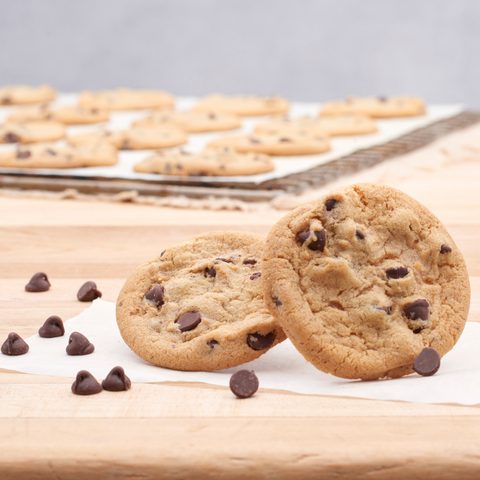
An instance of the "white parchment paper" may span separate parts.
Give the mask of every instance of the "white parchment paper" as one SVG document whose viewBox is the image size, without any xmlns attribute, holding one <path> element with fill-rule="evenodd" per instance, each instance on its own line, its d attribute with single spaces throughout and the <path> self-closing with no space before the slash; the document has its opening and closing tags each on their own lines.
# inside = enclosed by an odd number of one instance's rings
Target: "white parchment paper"
<svg viewBox="0 0 480 480">
<path fill-rule="evenodd" d="M 79 370 L 86 369 L 98 379 L 103 379 L 114 366 L 121 365 L 133 382 L 153 382 L 172 381 L 201 382 L 224 386 L 228 386 L 231 373 L 243 368 L 253 369 L 258 377 L 262 388 L 277 389 L 306 394 L 316 394 L 386 400 L 399 400 L 421 403 L 454 403 L 468 405 L 480 404 L 480 356 L 477 351 L 480 340 L 480 324 L 468 321 L 465 330 L 455 348 L 443 357 L 440 371 L 432 377 L 422 377 L 415 374 L 400 379 L 375 381 L 354 381 L 337 378 L 319 371 L 306 361 L 288 340 L 275 347 L 258 359 L 242 366 L 215 372 L 183 372 L 165 369 L 151 365 L 136 356 L 122 340 L 115 320 L 115 304 L 98 299 L 81 314 L 65 322 L 66 335 L 48 340 L 37 335 L 25 339 L 31 348 L 26 355 L 15 357 L 0 355 L 0 368 L 34 374 L 75 377 Z M 84 334 L 95 346 L 95 353 L 85 356 L 68 356 L 65 351 L 69 336 L 74 330 Z"/>
</svg>

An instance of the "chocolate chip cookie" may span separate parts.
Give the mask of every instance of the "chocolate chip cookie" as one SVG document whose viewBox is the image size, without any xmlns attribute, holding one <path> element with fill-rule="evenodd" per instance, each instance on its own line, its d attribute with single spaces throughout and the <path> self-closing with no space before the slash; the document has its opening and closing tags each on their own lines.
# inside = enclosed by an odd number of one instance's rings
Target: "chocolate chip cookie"
<svg viewBox="0 0 480 480">
<path fill-rule="evenodd" d="M 0 126 L 0 143 L 20 143 L 24 144 L 54 141 L 62 139 L 65 135 L 65 128 L 63 124 L 56 122 L 39 122 L 6 123 Z"/>
<path fill-rule="evenodd" d="M 127 280 L 117 300 L 117 322 L 122 336 L 127 344 L 138 356 L 155 365 L 179 370 L 208 371 L 232 367 L 255 359 L 286 338 L 282 330 L 268 312 L 264 302 L 260 281 L 261 275 L 261 257 L 265 242 L 264 237 L 248 233 L 227 231 L 203 234 L 170 248 L 154 259 L 140 266 Z"/>
<path fill-rule="evenodd" d="M 56 92 L 53 88 L 46 84 L 43 84 L 38 86 L 26 86 L 24 85 L 0 87 L 0 105 L 7 105 L 24 104 L 46 102 L 54 101 L 56 97 Z"/>
<path fill-rule="evenodd" d="M 428 209 L 407 195 L 391 187 L 368 184 L 357 184 L 337 190 L 320 198 L 316 204 L 300 207 L 281 219 L 269 233 L 262 263 L 262 283 L 268 308 L 304 357 L 320 370 L 343 378 L 376 379 L 384 377 L 394 378 L 413 373 L 413 361 L 425 347 L 432 347 L 442 356 L 454 347 L 463 330 L 468 315 L 470 296 L 469 278 L 463 257 L 444 226 Z"/>
<path fill-rule="evenodd" d="M 54 108 L 47 104 L 30 107 L 20 107 L 12 111 L 8 118 L 8 122 L 37 121 L 46 120 L 58 122 L 67 125 L 77 125 L 101 123 L 109 121 L 109 111 L 97 108 L 84 108 L 76 106 Z"/>
</svg>

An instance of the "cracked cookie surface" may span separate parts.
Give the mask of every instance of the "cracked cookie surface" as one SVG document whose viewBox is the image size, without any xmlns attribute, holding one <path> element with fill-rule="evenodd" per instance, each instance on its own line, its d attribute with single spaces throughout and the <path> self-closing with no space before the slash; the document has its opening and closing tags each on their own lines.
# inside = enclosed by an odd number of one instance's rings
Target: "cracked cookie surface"
<svg viewBox="0 0 480 480">
<path fill-rule="evenodd" d="M 334 191 L 320 198 L 316 204 L 300 207 L 281 219 L 269 233 L 262 263 L 262 282 L 267 306 L 298 350 L 318 369 L 344 378 L 376 379 L 386 377 L 395 378 L 411 373 L 414 359 L 426 347 L 433 347 L 442 356 L 454 346 L 461 334 L 467 319 L 470 299 L 469 278 L 462 255 L 443 225 L 428 209 L 407 195 L 391 187 L 368 184 L 357 184 Z"/>
<path fill-rule="evenodd" d="M 265 242 L 264 237 L 248 233 L 227 231 L 203 234 L 168 249 L 153 260 L 141 265 L 127 280 L 117 300 L 117 321 L 122 336 L 127 344 L 138 356 L 155 365 L 178 370 L 207 371 L 233 367 L 255 359 L 286 338 L 283 332 L 265 306 L 260 280 L 261 276 L 261 257 Z"/>
</svg>

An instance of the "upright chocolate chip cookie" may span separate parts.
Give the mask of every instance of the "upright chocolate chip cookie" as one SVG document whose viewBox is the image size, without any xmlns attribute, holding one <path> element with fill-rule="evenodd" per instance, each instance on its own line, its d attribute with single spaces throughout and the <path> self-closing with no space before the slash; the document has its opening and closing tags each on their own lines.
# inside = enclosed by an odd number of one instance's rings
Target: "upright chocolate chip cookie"
<svg viewBox="0 0 480 480">
<path fill-rule="evenodd" d="M 454 346 L 462 332 L 468 315 L 470 296 L 469 280 L 463 257 L 443 225 L 428 209 L 407 195 L 391 187 L 368 184 L 357 184 L 337 190 L 319 199 L 317 204 L 300 207 L 281 219 L 269 233 L 262 265 L 262 282 L 267 306 L 299 351 L 320 370 L 345 378 L 375 379 L 385 377 L 399 377 L 413 372 L 413 362 L 425 347 L 432 347 L 442 356 Z"/>
<path fill-rule="evenodd" d="M 139 267 L 126 282 L 117 300 L 117 320 L 122 337 L 130 348 L 143 359 L 155 365 L 179 370 L 208 371 L 232 367 L 255 359 L 286 338 L 282 330 L 269 313 L 264 303 L 260 280 L 261 273 L 260 264 L 265 241 L 263 237 L 248 233 L 227 231 L 204 234 L 172 247 L 163 254 Z"/>
</svg>

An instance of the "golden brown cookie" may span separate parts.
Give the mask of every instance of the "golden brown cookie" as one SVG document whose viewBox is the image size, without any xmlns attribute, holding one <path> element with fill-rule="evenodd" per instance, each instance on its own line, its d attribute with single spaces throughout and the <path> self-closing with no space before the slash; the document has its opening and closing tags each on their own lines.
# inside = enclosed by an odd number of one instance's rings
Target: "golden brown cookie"
<svg viewBox="0 0 480 480">
<path fill-rule="evenodd" d="M 122 336 L 127 344 L 138 356 L 155 365 L 179 370 L 208 371 L 233 367 L 255 359 L 286 338 L 283 332 L 265 307 L 260 281 L 261 274 L 260 263 L 265 241 L 264 237 L 248 233 L 227 231 L 203 234 L 170 248 L 154 259 L 137 268 L 125 283 L 117 300 L 117 322 Z"/>
<path fill-rule="evenodd" d="M 386 377 L 399 377 L 412 373 L 413 361 L 425 347 L 432 347 L 442 356 L 452 349 L 462 333 L 468 315 L 470 296 L 469 278 L 463 257 L 444 226 L 428 209 L 407 195 L 391 187 L 371 184 L 357 184 L 334 191 L 320 198 L 317 203 L 297 208 L 279 221 L 269 233 L 262 263 L 262 282 L 267 306 L 298 350 L 319 370 L 344 378 L 376 379 Z"/>
<path fill-rule="evenodd" d="M 54 141 L 62 139 L 65 135 L 65 129 L 64 125 L 57 122 L 43 122 L 39 121 L 37 122 L 6 123 L 0 126 L 0 143 L 20 143 L 24 144 Z"/>
<path fill-rule="evenodd" d="M 10 86 L 0 87 L 0 105 L 7 105 L 24 104 L 46 102 L 54 101 L 56 97 L 56 92 L 53 88 L 46 84 L 43 84 L 35 87 L 22 85 L 18 86 Z"/>
</svg>

